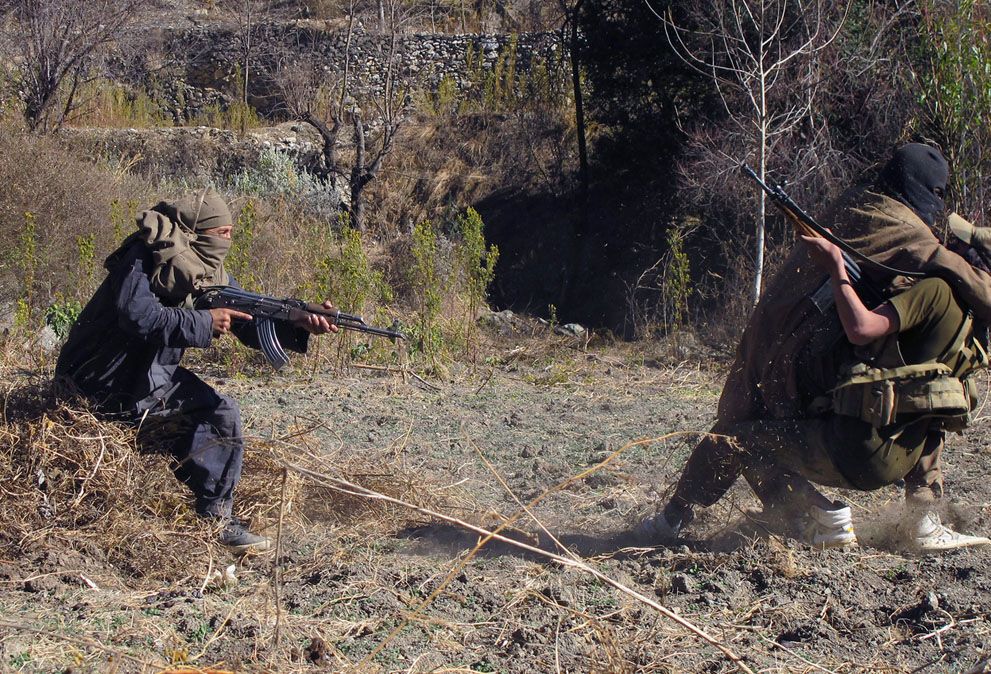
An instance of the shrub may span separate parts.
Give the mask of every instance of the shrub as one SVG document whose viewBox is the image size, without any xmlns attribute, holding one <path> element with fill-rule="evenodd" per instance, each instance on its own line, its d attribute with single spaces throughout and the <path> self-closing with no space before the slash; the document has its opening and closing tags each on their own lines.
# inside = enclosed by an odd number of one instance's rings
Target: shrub
<svg viewBox="0 0 991 674">
<path fill-rule="evenodd" d="M 411 330 L 413 341 L 413 346 L 431 360 L 436 361 L 442 350 L 443 339 L 439 321 L 443 300 L 443 285 L 445 280 L 438 269 L 438 242 L 439 234 L 431 221 L 425 220 L 416 226 L 413 231 L 411 251 L 413 262 L 409 272 L 414 301 L 415 323 Z"/>
<path fill-rule="evenodd" d="M 667 241 L 668 249 L 662 283 L 662 294 L 664 305 L 664 320 L 666 332 L 676 330 L 684 325 L 687 315 L 689 297 L 691 293 L 691 281 L 689 259 L 684 246 L 685 241 L 684 234 L 681 229 L 672 225 L 667 231 Z"/>
<path fill-rule="evenodd" d="M 49 306 L 46 312 L 45 319 L 46 324 L 51 327 L 58 339 L 62 340 L 66 337 L 82 310 L 82 305 L 79 301 L 73 300 L 58 299 L 57 301 Z"/>
<path fill-rule="evenodd" d="M 359 314 L 364 313 L 371 298 L 379 308 L 393 300 L 392 288 L 387 284 L 381 271 L 372 270 L 359 231 L 350 227 L 346 217 L 342 217 L 341 230 L 336 236 L 336 254 L 327 256 L 317 264 L 316 284 L 321 298 L 329 298 L 346 313 Z M 339 337 L 338 363 L 343 365 L 346 360 L 359 358 L 373 351 L 383 341 L 370 339 L 368 345 L 355 345 L 356 333 L 348 333 Z"/>
<path fill-rule="evenodd" d="M 16 322 L 19 327 L 28 327 L 32 318 L 35 293 L 35 284 L 39 261 L 38 257 L 36 231 L 36 216 L 30 212 L 24 212 L 24 227 L 21 229 L 15 255 L 15 262 L 19 271 L 20 285 L 20 294 L 17 305 L 17 317 Z"/>
<path fill-rule="evenodd" d="M 257 210 L 253 199 L 248 199 L 242 207 L 237 219 L 231 248 L 225 261 L 225 266 L 243 288 L 257 293 L 262 287 L 256 273 L 256 269 L 252 255 L 252 248 L 256 234 L 257 218 Z"/>
<path fill-rule="evenodd" d="M 460 264 L 464 287 L 463 291 L 466 300 L 465 331 L 465 353 L 467 356 L 473 344 L 473 328 L 480 308 L 486 304 L 488 288 L 494 277 L 494 271 L 499 255 L 497 246 L 487 246 L 483 230 L 484 226 L 480 214 L 470 207 L 456 220 L 456 228 L 461 240 L 457 249 L 457 256 Z"/>
<path fill-rule="evenodd" d="M 138 203 L 151 188 L 129 177 L 116 175 L 90 162 L 76 158 L 68 147 L 55 138 L 35 136 L 5 129 L 0 135 L 0 155 L 6 159 L 0 163 L 0 181 L 4 186 L 4 199 L 0 200 L 0 249 L 4 263 L 0 268 L 0 302 L 22 300 L 22 315 L 41 318 L 52 298 L 83 299 L 97 280 L 100 257 L 110 251 L 132 227 L 125 228 L 123 204 Z"/>
<path fill-rule="evenodd" d="M 172 119 L 144 91 L 131 89 L 105 79 L 99 79 L 84 85 L 80 98 L 86 101 L 81 107 L 68 121 L 72 126 L 103 127 L 132 127 L 139 128 L 172 126 Z"/>
</svg>

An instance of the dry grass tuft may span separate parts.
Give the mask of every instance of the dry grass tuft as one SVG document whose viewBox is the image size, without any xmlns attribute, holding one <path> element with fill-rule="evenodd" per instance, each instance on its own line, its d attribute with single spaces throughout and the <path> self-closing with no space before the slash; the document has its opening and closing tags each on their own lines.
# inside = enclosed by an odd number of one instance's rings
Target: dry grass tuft
<svg viewBox="0 0 991 674">
<path fill-rule="evenodd" d="M 183 488 L 172 478 L 165 457 L 137 453 L 133 428 L 100 419 L 83 405 L 59 400 L 49 380 L 11 384 L 3 393 L 3 421 L 0 432 L 0 500 L 4 517 L 0 542 L 21 554 L 46 547 L 101 557 L 137 579 L 171 580 L 190 571 L 190 561 L 211 539 L 209 527 L 186 512 Z"/>
<path fill-rule="evenodd" d="M 190 575 L 202 577 L 215 553 L 215 529 L 192 513 L 189 491 L 172 476 L 169 455 L 140 450 L 135 427 L 100 417 L 79 400 L 61 400 L 49 378 L 37 374 L 29 379 L 6 372 L 9 383 L 0 393 L 0 546 L 12 560 L 53 550 L 63 562 L 80 556 L 111 564 L 129 578 L 150 583 L 173 582 Z M 313 521 L 371 529 L 381 533 L 423 521 L 401 508 L 314 486 L 283 466 L 293 463 L 338 476 L 394 497 L 430 507 L 449 507 L 459 500 L 456 491 L 433 487 L 403 461 L 401 446 L 356 456 L 340 447 L 327 452 L 313 434 L 314 428 L 296 429 L 279 438 L 248 438 L 243 479 L 238 487 L 236 510 L 273 534 L 280 518 L 286 527 L 300 530 Z"/>
</svg>

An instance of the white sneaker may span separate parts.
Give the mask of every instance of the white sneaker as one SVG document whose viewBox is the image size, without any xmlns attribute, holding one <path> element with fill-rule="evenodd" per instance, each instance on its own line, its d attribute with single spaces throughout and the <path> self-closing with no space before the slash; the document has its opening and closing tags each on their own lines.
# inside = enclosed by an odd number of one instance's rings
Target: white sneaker
<svg viewBox="0 0 991 674">
<path fill-rule="evenodd" d="M 661 511 L 644 519 L 634 530 L 634 534 L 637 539 L 645 543 L 662 542 L 669 542 L 678 539 L 681 530 L 695 518 L 691 507 L 680 508 L 672 508 L 670 505 Z M 676 523 L 670 523 L 665 514 L 668 510 L 678 513 Z"/>
<path fill-rule="evenodd" d="M 852 523 L 852 515 L 850 507 L 838 501 L 834 503 L 835 509 L 828 510 L 812 505 L 800 519 L 799 528 L 801 540 L 814 547 L 822 549 L 831 548 L 849 548 L 857 545 L 857 540 Z"/>
<path fill-rule="evenodd" d="M 936 552 L 967 547 L 986 545 L 991 544 L 991 539 L 984 537 L 967 535 L 954 531 L 943 524 L 937 512 L 928 510 L 915 524 L 910 533 L 912 538 L 911 543 L 918 552 Z"/>
<path fill-rule="evenodd" d="M 633 532 L 639 541 L 646 543 L 675 540 L 680 532 L 680 526 L 672 526 L 665 518 L 663 512 L 659 512 L 642 520 Z"/>
</svg>

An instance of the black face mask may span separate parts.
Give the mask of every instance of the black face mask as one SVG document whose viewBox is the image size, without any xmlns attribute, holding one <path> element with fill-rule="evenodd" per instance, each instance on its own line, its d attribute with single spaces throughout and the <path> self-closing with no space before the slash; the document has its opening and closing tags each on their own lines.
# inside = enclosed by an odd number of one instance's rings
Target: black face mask
<svg viewBox="0 0 991 674">
<path fill-rule="evenodd" d="M 943 200 L 949 176 L 947 162 L 938 150 L 924 144 L 910 143 L 897 149 L 890 160 L 880 173 L 877 184 L 880 191 L 900 201 L 909 207 L 928 225 L 932 228 L 937 216 L 946 208 Z"/>
</svg>

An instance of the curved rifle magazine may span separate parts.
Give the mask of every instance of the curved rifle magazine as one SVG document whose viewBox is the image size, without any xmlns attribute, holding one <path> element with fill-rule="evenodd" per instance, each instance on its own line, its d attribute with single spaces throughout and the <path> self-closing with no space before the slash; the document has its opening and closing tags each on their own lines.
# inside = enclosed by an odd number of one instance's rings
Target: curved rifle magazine
<svg viewBox="0 0 991 674">
<path fill-rule="evenodd" d="M 278 370 L 288 364 L 290 360 L 288 355 L 279 342 L 275 328 L 275 322 L 271 319 L 263 317 L 256 317 L 256 327 L 259 343 L 261 350 L 268 361 L 272 365 L 274 369 Z"/>
</svg>

